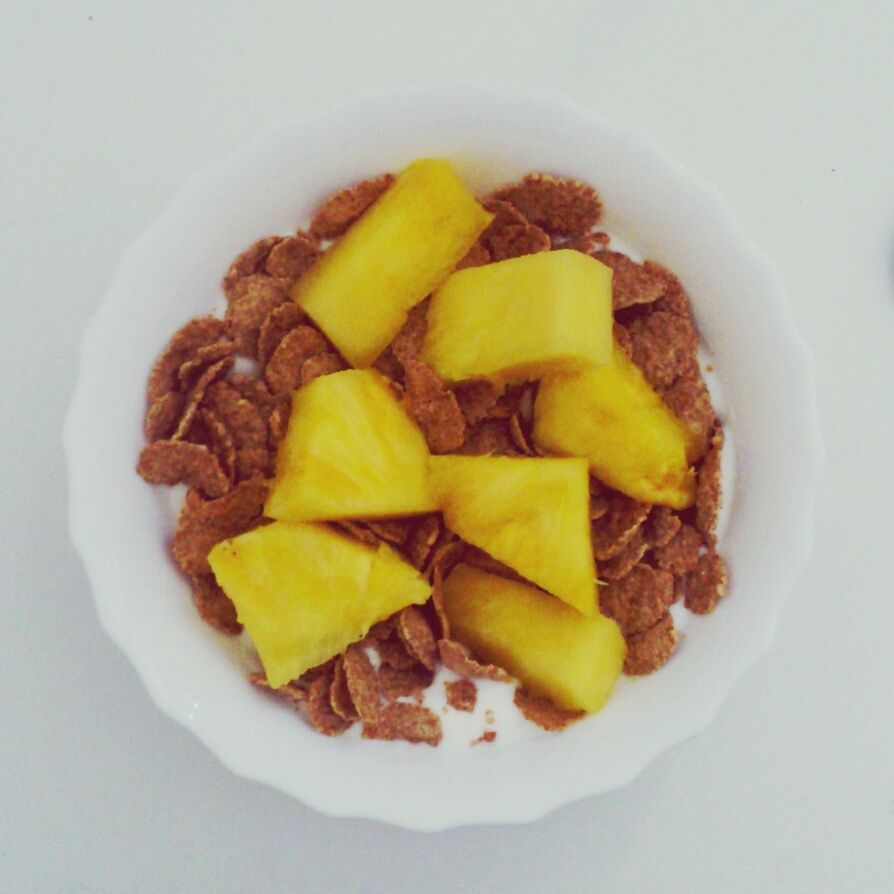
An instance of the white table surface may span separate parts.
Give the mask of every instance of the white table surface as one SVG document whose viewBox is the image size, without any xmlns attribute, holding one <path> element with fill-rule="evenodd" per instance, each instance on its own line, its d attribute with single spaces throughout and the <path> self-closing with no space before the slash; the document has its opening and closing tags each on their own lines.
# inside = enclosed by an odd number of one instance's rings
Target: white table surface
<svg viewBox="0 0 894 894">
<path fill-rule="evenodd" d="M 4 358 L 0 666 L 0 887 L 9 892 L 519 892 L 885 892 L 894 890 L 894 593 L 892 582 L 894 471 L 894 9 L 889 2 L 468 2 L 171 2 L 4 2 L 0 3 L 0 300 L 5 313 L 0 338 Z M 819 507 L 815 558 L 790 600 L 774 651 L 735 690 L 709 731 L 667 754 L 625 790 L 571 806 L 529 827 L 468 829 L 424 837 L 369 822 L 327 820 L 275 791 L 233 777 L 185 730 L 166 720 L 150 702 L 131 667 L 99 627 L 83 572 L 68 540 L 61 429 L 75 374 L 77 338 L 107 288 L 121 250 L 162 211 L 188 174 L 234 149 L 273 118 L 321 109 L 363 88 L 461 79 L 508 87 L 551 86 L 612 117 L 647 127 L 683 163 L 719 185 L 750 232 L 780 266 L 802 331 L 816 352 L 828 461 Z"/>
</svg>

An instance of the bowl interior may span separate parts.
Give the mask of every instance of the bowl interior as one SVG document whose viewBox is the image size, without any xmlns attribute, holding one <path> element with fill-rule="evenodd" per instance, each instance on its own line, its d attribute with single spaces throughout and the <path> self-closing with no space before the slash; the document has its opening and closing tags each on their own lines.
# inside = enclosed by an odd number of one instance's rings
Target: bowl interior
<svg viewBox="0 0 894 894">
<path fill-rule="evenodd" d="M 188 726 L 235 771 L 276 786 L 329 814 L 372 817 L 426 830 L 464 823 L 529 820 L 573 799 L 623 785 L 664 749 L 703 728 L 735 681 L 757 660 L 771 641 L 784 597 L 808 553 L 819 450 L 809 356 L 792 328 L 778 276 L 744 238 L 717 193 L 689 175 L 643 135 L 582 112 L 560 98 L 545 94 L 513 96 L 460 88 L 368 95 L 324 116 L 273 126 L 232 157 L 192 179 L 165 214 L 127 251 L 111 289 L 83 340 L 80 376 L 65 438 L 70 467 L 72 533 L 87 568 L 103 624 L 135 664 L 160 707 Z M 133 472 L 140 445 L 145 376 L 170 334 L 189 317 L 206 313 L 218 302 L 220 277 L 234 254 L 263 234 L 292 231 L 334 189 L 378 171 L 394 170 L 423 155 L 448 156 L 474 191 L 482 192 L 533 169 L 579 177 L 598 187 L 607 209 L 604 227 L 678 274 L 691 295 L 704 340 L 718 367 L 736 446 L 736 473 L 722 548 L 730 566 L 732 592 L 713 615 L 689 621 L 680 650 L 654 677 L 624 683 L 604 711 L 560 735 L 534 734 L 507 747 L 437 749 L 319 736 L 274 703 L 251 690 L 221 638 L 197 620 L 183 583 L 167 557 L 165 544 L 171 533 L 170 494 L 146 486 Z"/>
</svg>

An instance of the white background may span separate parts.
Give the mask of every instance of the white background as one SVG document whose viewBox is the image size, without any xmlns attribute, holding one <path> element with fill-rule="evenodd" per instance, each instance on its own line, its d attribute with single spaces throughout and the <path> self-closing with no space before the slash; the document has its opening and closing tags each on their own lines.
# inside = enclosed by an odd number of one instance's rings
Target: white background
<svg viewBox="0 0 894 894">
<path fill-rule="evenodd" d="M 894 415 L 894 7 L 889 0 L 873 2 L 419 2 L 131 2 L 30 3 L 0 0 L 0 303 L 0 357 L 4 357 L 0 625 L 0 890 L 14 892 L 515 892 L 886 892 L 894 890 L 894 590 L 891 579 Z M 646 127 L 683 163 L 719 186 L 752 236 L 779 265 L 801 330 L 816 353 L 827 468 L 820 498 L 815 558 L 789 601 L 775 649 L 736 689 L 707 733 L 664 756 L 627 789 L 569 807 L 529 827 L 465 829 L 426 837 L 367 822 L 327 820 L 278 793 L 233 777 L 193 738 L 154 709 L 130 666 L 99 628 L 84 575 L 68 540 L 61 428 L 76 371 L 76 340 L 109 284 L 120 251 L 164 208 L 188 174 L 233 150 L 272 119 L 326 108 L 359 90 L 458 79 L 505 87 L 552 86 L 609 116 Z"/>
</svg>

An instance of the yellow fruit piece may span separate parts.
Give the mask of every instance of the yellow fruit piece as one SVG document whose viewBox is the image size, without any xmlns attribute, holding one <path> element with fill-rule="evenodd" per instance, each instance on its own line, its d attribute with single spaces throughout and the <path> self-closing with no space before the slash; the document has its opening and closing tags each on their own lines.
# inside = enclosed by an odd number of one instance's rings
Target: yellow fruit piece
<svg viewBox="0 0 894 894">
<path fill-rule="evenodd" d="M 697 457 L 697 438 L 689 428 L 678 419 L 647 382 L 639 369 L 619 347 L 615 347 L 612 364 L 569 375 L 551 376 L 540 383 L 535 404 L 534 441 L 542 448 L 553 453 L 586 457 L 595 476 L 610 486 L 637 500 L 683 509 L 693 504 L 695 493 L 695 477 L 690 465 Z"/>
<path fill-rule="evenodd" d="M 432 489 L 435 493 L 447 527 L 468 542 L 478 547 L 584 614 L 591 615 L 596 611 L 596 572 L 591 542 L 589 508 L 589 480 L 586 460 L 471 456 L 433 456 L 430 461 Z"/>
<path fill-rule="evenodd" d="M 424 604 L 431 589 L 414 568 L 402 560 L 384 543 L 377 550 L 345 537 L 323 525 L 274 523 L 217 544 L 210 552 L 209 561 L 215 577 L 233 603 L 260 656 L 270 685 L 276 688 L 344 650 L 351 643 L 361 639 L 373 624 L 410 604 Z"/>
<path fill-rule="evenodd" d="M 405 516 L 432 511 L 437 506 L 428 481 L 429 452 L 423 436 L 382 377 L 372 370 L 347 370 L 316 378 L 293 394 L 289 426 L 277 454 L 276 473 L 265 508 L 265 514 L 278 520 L 299 521 Z"/>
<path fill-rule="evenodd" d="M 611 269 L 588 255 L 569 249 L 529 255 L 456 272 L 435 292 L 428 313 L 428 328 L 422 356 L 444 380 L 455 382 L 472 378 L 485 378 L 498 385 L 537 378 L 547 373 L 577 370 L 595 364 L 611 363 L 612 341 Z"/>
<path fill-rule="evenodd" d="M 443 590 L 444 604 L 454 637 L 466 645 L 481 659 L 503 667 L 530 689 L 553 700 L 560 707 L 594 713 L 605 704 L 621 671 L 627 647 L 616 623 L 600 614 L 586 617 L 529 585 L 494 575 L 466 565 L 458 565 L 445 581 Z"/>
<path fill-rule="evenodd" d="M 411 308 L 429 294 L 448 276 L 492 219 L 462 183 L 447 161 L 440 159 L 421 159 L 410 164 L 364 216 L 342 237 L 296 285 L 292 297 L 320 327 L 353 367 L 370 366 L 401 328 Z"/>
</svg>

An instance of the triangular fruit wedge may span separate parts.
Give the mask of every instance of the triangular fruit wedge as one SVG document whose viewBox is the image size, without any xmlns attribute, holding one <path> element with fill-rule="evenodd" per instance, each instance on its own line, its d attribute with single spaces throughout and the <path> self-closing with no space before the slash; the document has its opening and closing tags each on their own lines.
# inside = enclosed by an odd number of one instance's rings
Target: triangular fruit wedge
<svg viewBox="0 0 894 894">
<path fill-rule="evenodd" d="M 472 650 L 476 657 L 504 668 L 534 692 L 548 697 L 562 708 L 597 712 L 607 700 L 624 664 L 626 646 L 617 624 L 613 620 L 598 614 L 586 617 L 531 586 L 461 564 L 454 569 L 443 584 L 443 599 L 453 636 Z"/>
<path fill-rule="evenodd" d="M 690 464 L 700 457 L 698 438 L 671 410 L 651 387 L 639 369 L 617 345 L 612 364 L 572 374 L 546 377 L 540 384 L 535 402 L 533 435 L 536 443 L 550 453 L 587 457 L 594 475 L 610 486 L 639 501 L 665 505 L 681 510 L 693 505 L 696 479 Z"/>
<path fill-rule="evenodd" d="M 328 520 L 416 515 L 437 508 L 428 483 L 428 449 L 423 436 L 379 373 L 368 370 L 346 370 L 317 378 L 294 393 L 288 429 L 278 451 L 275 476 L 264 512 L 271 518 L 289 521 Z"/>
<path fill-rule="evenodd" d="M 594 258 L 575 250 L 559 250 L 528 255 L 456 272 L 435 292 L 427 314 L 428 327 L 423 349 L 423 359 L 432 366 L 441 378 L 452 382 L 482 377 L 499 386 L 528 379 L 537 379 L 548 373 L 575 371 L 595 364 L 610 363 L 612 350 L 612 270 Z"/>
<path fill-rule="evenodd" d="M 310 316 L 354 367 L 368 367 L 400 330 L 410 309 L 433 291 L 450 273 L 493 218 L 474 198 L 445 159 L 419 159 L 408 166 L 370 209 L 333 245 L 295 286 L 292 297 Z"/>
<path fill-rule="evenodd" d="M 341 535 L 325 525 L 275 522 L 215 545 L 208 558 L 217 581 L 236 606 L 238 617 L 250 636 L 261 659 L 270 685 L 277 688 L 344 650 L 351 643 L 361 639 L 372 625 L 410 604 L 423 604 L 431 593 L 430 587 L 417 571 L 383 543 L 376 549 Z"/>
<path fill-rule="evenodd" d="M 436 456 L 431 458 L 431 479 L 447 528 L 586 615 L 592 615 L 596 608 L 596 573 L 591 542 L 589 510 L 589 480 L 586 460 L 572 459 L 518 458 L 494 456 Z"/>
</svg>

